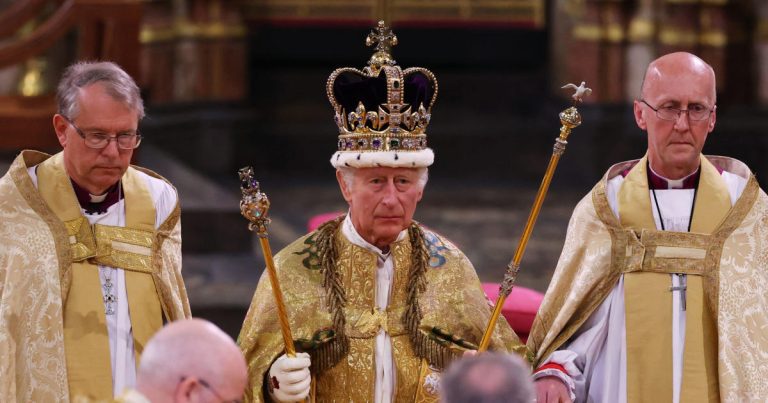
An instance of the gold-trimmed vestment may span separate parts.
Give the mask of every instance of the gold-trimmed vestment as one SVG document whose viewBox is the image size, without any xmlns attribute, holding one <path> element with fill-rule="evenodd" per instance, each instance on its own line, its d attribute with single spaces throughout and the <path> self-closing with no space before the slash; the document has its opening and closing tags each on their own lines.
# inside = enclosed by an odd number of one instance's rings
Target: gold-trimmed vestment
<svg viewBox="0 0 768 403">
<path fill-rule="evenodd" d="M 715 207 L 716 191 L 707 200 L 698 202 L 692 214 L 692 233 L 659 231 L 637 223 L 628 223 L 624 216 L 619 220 L 609 206 L 606 189 L 609 180 L 632 166 L 644 168 L 644 160 L 616 164 L 577 206 L 570 221 L 564 247 L 553 278 L 533 327 L 528 344 L 535 356 L 534 365 L 539 364 L 571 339 L 612 291 L 621 277 L 625 279 L 626 301 L 633 301 L 633 311 L 641 311 L 642 296 L 627 286 L 627 278 L 644 285 L 653 276 L 669 277 L 668 273 L 683 273 L 689 276 L 689 306 L 687 322 L 699 335 L 695 341 L 686 335 L 686 349 L 700 350 L 698 365 L 707 372 L 694 375 L 705 381 L 685 384 L 688 375 L 684 366 L 681 402 L 693 393 L 724 402 L 768 401 L 768 340 L 766 336 L 768 328 L 768 271 L 764 270 L 768 261 L 768 198 L 744 164 L 728 157 L 702 157 L 702 185 L 715 176 L 709 162 L 743 178 L 747 185 L 731 208 Z M 664 372 L 670 353 L 652 347 L 657 340 L 646 338 L 645 349 L 634 334 L 645 329 L 630 328 L 630 312 L 627 310 L 627 401 L 648 401 L 646 393 L 656 393 L 634 387 L 644 382 L 642 371 Z M 643 207 L 626 213 L 640 217 L 637 222 L 651 220 L 651 201 L 644 200 Z M 669 301 L 671 293 L 665 286 L 661 298 Z M 669 338 L 662 325 L 656 338 Z M 647 182 L 639 193 L 648 196 Z M 712 225 L 696 228 L 707 220 Z M 646 298 L 657 294 L 647 289 Z M 664 382 L 671 382 L 669 375 L 663 375 Z M 660 301 L 647 301 L 650 307 Z M 631 170 L 624 183 L 630 182 Z M 621 190 L 618 197 L 621 206 Z"/>
<path fill-rule="evenodd" d="M 317 242 L 318 230 L 298 239 L 274 257 L 297 349 L 309 352 L 312 360 L 313 384 L 312 393 L 317 401 L 374 401 L 374 344 L 376 335 L 382 327 L 391 336 L 396 383 L 394 402 L 432 401 L 435 397 L 432 371 L 442 370 L 442 357 L 459 355 L 463 351 L 476 348 L 490 317 L 490 306 L 471 263 L 461 251 L 438 234 L 419 226 L 429 258 L 425 275 L 426 285 L 416 298 L 422 317 L 417 330 L 426 342 L 415 347 L 404 320 L 408 305 L 409 274 L 412 260 L 412 245 L 407 237 L 392 244 L 391 251 L 394 261 L 394 275 L 388 308 L 384 311 L 375 309 L 377 255 L 347 240 L 340 228 L 336 229 L 334 241 L 337 249 L 336 268 L 346 300 L 342 310 L 345 318 L 344 335 L 349 340 L 347 353 L 340 357 L 336 353 L 339 332 L 334 329 L 334 319 L 328 304 L 328 289 L 324 285 L 325 276 L 320 269 Z M 246 357 L 249 369 L 249 384 L 246 390 L 246 400 L 257 402 L 266 401 L 263 380 L 271 364 L 283 351 L 283 343 L 270 283 L 266 275 L 261 277 L 238 341 Z M 491 343 L 493 349 L 525 354 L 525 349 L 503 318 L 498 324 Z"/>
<path fill-rule="evenodd" d="M 109 347 L 102 344 L 107 342 L 103 303 L 96 264 L 112 264 L 131 271 L 130 277 L 136 277 L 142 289 L 130 292 L 147 292 L 156 296 L 156 313 L 163 317 L 147 317 L 141 311 L 142 301 L 129 301 L 134 330 L 134 343 L 137 359 L 147 338 L 165 321 L 189 317 L 190 311 L 181 271 L 180 211 L 178 205 L 166 220 L 156 229 L 119 230 L 115 227 L 94 228 L 77 216 L 62 219 L 62 214 L 72 214 L 73 188 L 64 186 L 51 193 L 47 183 L 37 182 L 44 188 L 38 189 L 27 172 L 28 168 L 45 163 L 54 168 L 48 182 L 52 186 L 60 186 L 58 174 L 60 155 L 52 156 L 32 151 L 24 151 L 14 161 L 7 174 L 0 178 L 0 322 L 0 395 L 4 401 L 70 401 L 70 395 L 92 395 L 88 390 L 71 390 L 68 368 L 76 363 L 81 376 L 88 373 L 91 364 L 101 372 L 110 368 Z M 81 326 L 66 317 L 74 318 L 70 302 L 76 300 L 83 306 L 93 306 L 95 310 L 81 313 Z M 95 398 L 112 398 L 112 383 L 100 386 Z M 71 357 L 65 346 L 71 343 L 83 352 L 82 356 Z M 135 207 L 126 207 L 128 223 L 145 213 L 131 213 Z M 159 175 L 144 169 L 132 167 L 156 178 L 162 179 Z M 84 337 L 88 338 L 91 348 L 77 341 Z M 42 195 L 47 193 L 48 201 L 57 205 L 50 205 Z M 37 180 L 42 181 L 49 177 L 39 175 Z M 126 188 L 126 201 L 132 191 Z M 92 353 L 105 350 L 107 355 Z"/>
</svg>

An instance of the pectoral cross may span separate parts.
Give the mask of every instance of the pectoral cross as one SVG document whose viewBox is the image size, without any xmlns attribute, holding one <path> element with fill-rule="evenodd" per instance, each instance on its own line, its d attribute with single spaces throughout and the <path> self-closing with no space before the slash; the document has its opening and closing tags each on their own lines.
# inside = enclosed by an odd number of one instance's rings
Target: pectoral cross
<svg viewBox="0 0 768 403">
<path fill-rule="evenodd" d="M 686 298 L 687 282 L 685 274 L 677 274 L 679 281 L 679 285 L 670 287 L 670 291 L 680 291 L 680 297 L 682 309 L 684 312 L 686 309 Z"/>
<path fill-rule="evenodd" d="M 104 291 L 104 295 L 103 299 L 105 304 L 105 315 L 112 315 L 115 313 L 114 306 L 117 302 L 117 296 L 113 293 L 112 289 L 114 285 L 112 282 L 110 277 L 106 277 L 105 282 L 103 286 Z"/>
</svg>

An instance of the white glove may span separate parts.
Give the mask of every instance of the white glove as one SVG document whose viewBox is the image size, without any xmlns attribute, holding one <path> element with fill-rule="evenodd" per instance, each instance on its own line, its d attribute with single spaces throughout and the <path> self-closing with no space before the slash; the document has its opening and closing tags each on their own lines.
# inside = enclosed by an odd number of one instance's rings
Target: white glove
<svg viewBox="0 0 768 403">
<path fill-rule="evenodd" d="M 308 396 L 310 389 L 311 377 L 309 368 L 311 364 L 309 353 L 297 353 L 295 357 L 289 357 L 284 354 L 275 361 L 270 368 L 268 381 L 269 383 L 269 391 L 272 398 L 280 402 L 295 402 L 304 400 Z"/>
</svg>

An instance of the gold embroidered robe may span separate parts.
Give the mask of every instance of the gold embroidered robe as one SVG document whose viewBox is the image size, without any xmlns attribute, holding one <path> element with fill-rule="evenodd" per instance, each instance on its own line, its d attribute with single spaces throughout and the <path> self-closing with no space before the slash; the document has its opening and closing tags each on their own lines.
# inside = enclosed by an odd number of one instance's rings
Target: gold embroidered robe
<svg viewBox="0 0 768 403">
<path fill-rule="evenodd" d="M 615 165 L 577 206 L 570 221 L 564 247 L 553 278 L 533 326 L 527 345 L 534 354 L 535 367 L 570 339 L 614 288 L 622 273 L 641 269 L 641 266 L 659 267 L 676 264 L 673 257 L 664 257 L 661 250 L 682 246 L 681 240 L 689 239 L 691 249 L 704 249 L 706 253 L 694 269 L 707 273 L 702 279 L 706 308 L 711 309 L 716 325 L 717 353 L 717 374 L 720 398 L 722 402 L 768 401 L 768 303 L 768 272 L 765 268 L 768 261 L 768 197 L 759 187 L 755 178 L 743 163 L 726 157 L 706 157 L 718 166 L 747 180 L 747 185 L 738 200 L 711 234 L 684 234 L 667 237 L 664 231 L 635 230 L 623 228 L 609 206 L 606 195 L 606 182 L 635 163 L 631 161 Z M 648 351 L 650 357 L 657 352 Z M 688 321 L 697 320 L 689 316 Z"/>
<path fill-rule="evenodd" d="M 309 352 L 312 358 L 313 388 L 317 401 L 373 401 L 375 382 L 374 348 L 376 335 L 382 327 L 387 330 L 392 340 L 396 386 L 393 396 L 395 402 L 431 401 L 435 397 L 428 388 L 423 388 L 424 377 L 430 372 L 428 362 L 420 358 L 410 340 L 402 318 L 406 309 L 408 273 L 410 267 L 411 245 L 407 238 L 390 245 L 395 269 L 389 304 L 385 312 L 375 311 L 376 255 L 352 243 L 343 236 L 340 227 L 335 236 L 339 255 L 337 266 L 347 298 L 343 311 L 346 318 L 346 333 L 350 341 L 349 353 L 333 366 L 317 375 L 313 369 L 322 365 L 324 359 L 323 344 L 331 341 L 333 324 L 319 267 L 314 264 L 317 254 L 314 238 L 316 231 L 297 240 L 274 257 L 293 335 L 298 349 Z M 491 309 L 472 265 L 461 251 L 439 235 L 423 229 L 430 259 L 426 274 L 426 288 L 418 299 L 423 316 L 417 329 L 432 340 L 441 340 L 438 348 L 459 352 L 476 348 L 488 323 Z M 249 384 L 246 390 L 246 400 L 256 402 L 268 400 L 263 384 L 264 377 L 272 363 L 284 350 L 269 278 L 264 274 L 258 285 L 238 340 L 249 367 Z M 500 318 L 491 343 L 492 349 L 526 354 L 526 350 L 504 319 Z"/>
<path fill-rule="evenodd" d="M 64 308 L 71 289 L 73 258 L 67 229 L 43 200 L 28 174 L 27 169 L 48 159 L 48 155 L 33 151 L 24 151 L 14 161 L 7 174 L 0 178 L 0 293 L 0 395 L 3 401 L 67 402 L 70 398 L 64 342 Z M 178 205 L 156 232 L 151 257 L 153 268 L 152 276 L 165 320 L 174 320 L 191 316 L 185 288 L 181 275 L 180 211 Z M 162 179 L 159 175 L 147 170 L 136 168 L 149 175 Z"/>
</svg>

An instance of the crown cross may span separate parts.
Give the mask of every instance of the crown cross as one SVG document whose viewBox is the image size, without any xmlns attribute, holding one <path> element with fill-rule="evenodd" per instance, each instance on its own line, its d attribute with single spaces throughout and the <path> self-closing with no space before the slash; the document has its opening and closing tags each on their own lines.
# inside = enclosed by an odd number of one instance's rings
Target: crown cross
<svg viewBox="0 0 768 403">
<path fill-rule="evenodd" d="M 408 104 L 402 103 L 389 103 L 384 105 L 387 109 L 388 114 L 389 112 L 388 122 L 390 126 L 399 126 L 402 122 L 402 115 L 401 110 L 407 110 Z M 394 130 L 397 132 L 397 129 Z"/>
<path fill-rule="evenodd" d="M 377 25 L 368 35 L 366 39 L 366 46 L 372 46 L 375 44 L 375 51 L 369 60 L 367 69 L 373 76 L 377 76 L 382 67 L 387 65 L 394 66 L 396 63 L 390 54 L 392 46 L 396 46 L 398 42 L 397 38 L 390 28 L 385 25 L 384 21 L 379 21 Z"/>
<path fill-rule="evenodd" d="M 379 21 L 377 27 L 372 30 L 368 35 L 366 39 L 366 46 L 371 46 L 376 43 L 375 51 L 383 51 L 388 53 L 392 47 L 398 44 L 397 38 L 393 33 L 390 28 L 385 25 L 384 21 Z"/>
</svg>

